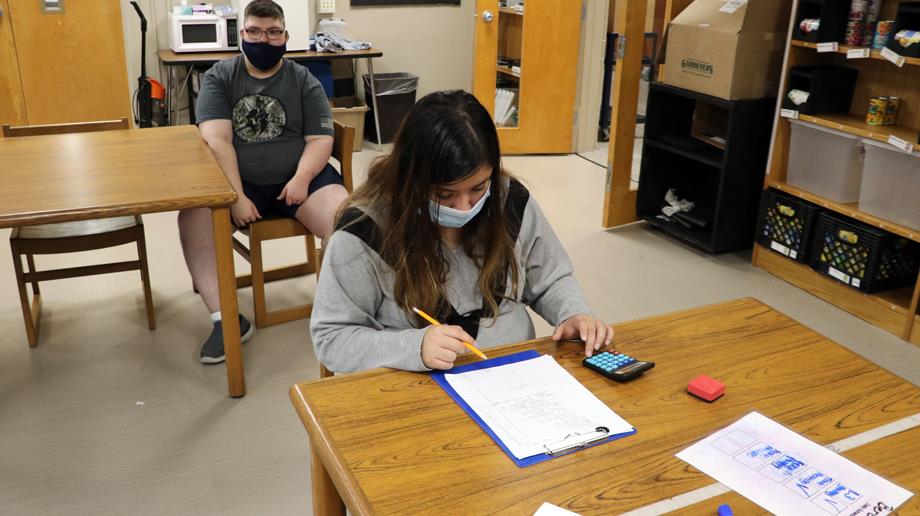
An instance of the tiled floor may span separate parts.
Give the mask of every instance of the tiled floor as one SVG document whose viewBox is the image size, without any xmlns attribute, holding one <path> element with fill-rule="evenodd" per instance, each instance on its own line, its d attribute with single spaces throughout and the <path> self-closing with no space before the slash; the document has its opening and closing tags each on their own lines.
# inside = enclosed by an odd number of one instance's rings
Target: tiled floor
<svg viewBox="0 0 920 516">
<path fill-rule="evenodd" d="M 40 347 L 27 348 L 9 257 L 0 264 L 0 368 L 0 515 L 197 514 L 309 514 L 309 452 L 306 434 L 290 404 L 287 391 L 293 383 L 318 377 L 305 320 L 259 331 L 244 348 L 248 396 L 237 400 L 227 398 L 225 368 L 198 364 L 198 348 L 211 328 L 204 308 L 193 293 L 178 244 L 175 212 L 145 216 L 158 321 L 157 331 L 147 332 L 139 279 L 130 273 L 44 284 L 45 307 Z M 600 226 L 605 170 L 576 156 L 506 158 L 506 167 L 525 180 L 540 202 L 575 263 L 577 274 L 597 312 L 610 321 L 622 321 L 744 296 L 755 296 L 912 382 L 920 384 L 920 350 L 750 266 L 748 253 L 711 256 L 694 251 L 640 224 L 604 231 Z M 312 296 L 311 278 L 270 287 L 271 303 L 299 302 Z M 301 242 L 291 241 L 270 246 L 272 261 L 282 263 L 303 252 Z M 359 182 L 374 152 L 368 148 L 356 156 Z M 251 295 L 248 289 L 239 292 L 241 311 L 251 316 Z M 129 249 L 104 253 L 115 259 L 131 255 Z M 550 327 L 538 320 L 538 334 L 548 334 Z M 10 231 L 0 231 L 0 244 L 4 245 Z M 51 265 L 62 261 L 39 260 Z"/>
</svg>

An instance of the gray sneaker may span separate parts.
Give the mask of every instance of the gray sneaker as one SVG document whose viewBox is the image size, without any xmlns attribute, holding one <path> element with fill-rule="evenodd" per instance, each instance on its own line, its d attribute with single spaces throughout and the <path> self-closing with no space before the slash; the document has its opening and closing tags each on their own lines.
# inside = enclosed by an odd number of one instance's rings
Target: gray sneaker
<svg viewBox="0 0 920 516">
<path fill-rule="evenodd" d="M 201 348 L 200 357 L 201 362 L 205 364 L 217 364 L 225 361 L 225 355 L 223 342 L 222 323 L 219 321 L 214 323 L 213 331 Z M 244 316 L 239 315 L 239 321 L 241 337 L 240 336 L 241 343 L 245 342 L 253 335 L 255 328 Z"/>
</svg>

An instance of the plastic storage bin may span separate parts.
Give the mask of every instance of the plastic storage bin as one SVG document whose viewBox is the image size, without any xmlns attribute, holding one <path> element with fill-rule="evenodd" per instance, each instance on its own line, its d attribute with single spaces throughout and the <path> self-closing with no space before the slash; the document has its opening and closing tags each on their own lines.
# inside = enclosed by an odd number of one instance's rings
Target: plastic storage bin
<svg viewBox="0 0 920 516">
<path fill-rule="evenodd" d="M 817 222 L 818 216 L 822 210 L 819 206 L 780 191 L 768 188 L 763 194 L 757 228 L 756 237 L 757 242 L 763 246 L 796 261 L 808 264 L 812 246 L 812 235 Z"/>
<path fill-rule="evenodd" d="M 345 125 L 355 127 L 355 139 L 353 147 L 353 152 L 359 152 L 362 148 L 364 133 L 365 117 L 369 109 L 359 98 L 354 97 L 329 98 L 332 108 L 333 119 Z"/>
<path fill-rule="evenodd" d="M 913 242 L 869 225 L 824 211 L 819 216 L 812 252 L 811 268 L 861 291 L 868 293 L 914 284 L 920 263 L 920 246 Z"/>
<path fill-rule="evenodd" d="M 906 153 L 886 144 L 870 140 L 863 140 L 866 152 L 859 201 L 859 209 L 882 218 L 902 225 L 920 230 L 920 155 Z"/>
<path fill-rule="evenodd" d="M 796 120 L 790 120 L 791 128 L 787 177 L 787 183 L 835 202 L 846 203 L 858 201 L 862 175 L 864 149 L 860 137 L 813 124 Z"/>
</svg>

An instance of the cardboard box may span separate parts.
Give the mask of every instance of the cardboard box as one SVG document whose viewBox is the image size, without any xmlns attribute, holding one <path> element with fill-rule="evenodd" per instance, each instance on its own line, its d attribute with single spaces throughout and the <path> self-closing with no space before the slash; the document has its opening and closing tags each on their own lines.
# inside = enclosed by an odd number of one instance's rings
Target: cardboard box
<svg viewBox="0 0 920 516">
<path fill-rule="evenodd" d="M 353 149 L 354 153 L 361 151 L 363 145 L 365 117 L 369 109 L 358 97 L 340 97 L 329 99 L 334 120 L 339 122 L 347 126 L 355 127 L 355 139 Z"/>
<path fill-rule="evenodd" d="M 671 22 L 668 29 L 663 82 L 678 87 L 730 100 L 759 98 L 777 95 L 782 60 L 791 9 L 791 0 L 695 0 Z"/>
</svg>

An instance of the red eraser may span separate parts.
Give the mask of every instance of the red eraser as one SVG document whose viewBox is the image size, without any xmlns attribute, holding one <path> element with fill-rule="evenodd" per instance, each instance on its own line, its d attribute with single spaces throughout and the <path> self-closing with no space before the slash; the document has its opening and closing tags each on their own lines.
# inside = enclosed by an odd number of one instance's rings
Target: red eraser
<svg viewBox="0 0 920 516">
<path fill-rule="evenodd" d="M 724 384 L 706 375 L 700 375 L 689 382 L 687 389 L 689 393 L 702 399 L 708 402 L 714 401 L 724 394 L 725 386 Z"/>
</svg>

